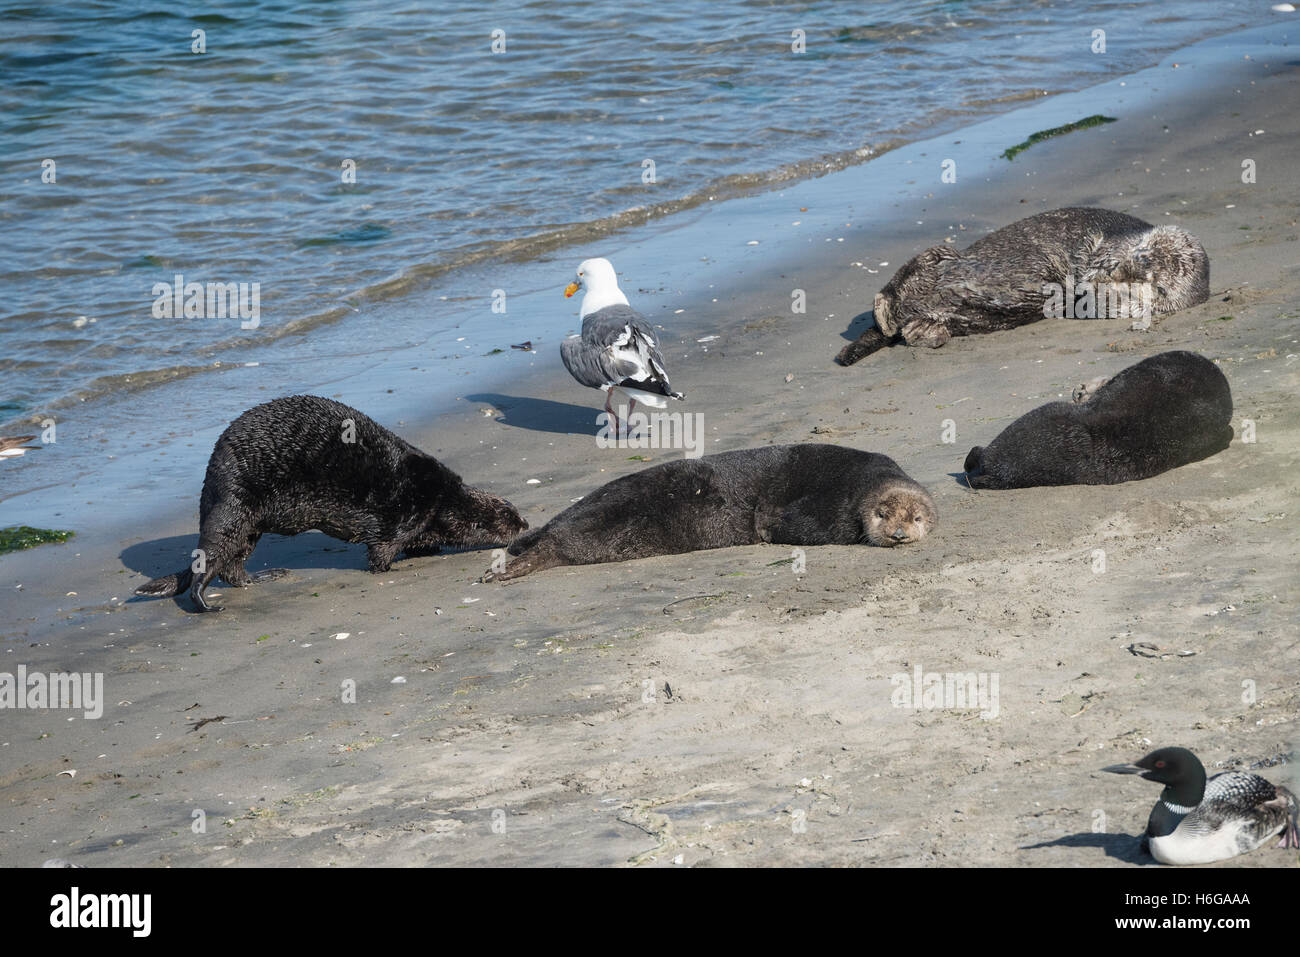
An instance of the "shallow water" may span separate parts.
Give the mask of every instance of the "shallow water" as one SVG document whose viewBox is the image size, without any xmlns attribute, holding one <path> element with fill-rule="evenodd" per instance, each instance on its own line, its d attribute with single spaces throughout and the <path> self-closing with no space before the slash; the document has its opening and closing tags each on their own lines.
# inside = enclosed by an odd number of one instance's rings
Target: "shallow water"
<svg viewBox="0 0 1300 957">
<path fill-rule="evenodd" d="M 402 0 L 326 4 L 266 0 L 212 5 L 189 17 L 154 3 L 88 3 L 73 9 L 0 2 L 0 138 L 5 143 L 0 318 L 0 423 L 69 416 L 92 420 L 101 399 L 182 379 L 190 392 L 207 388 L 212 371 L 252 360 L 284 367 L 409 347 L 435 331 L 486 318 L 494 284 L 516 264 L 705 202 L 834 170 L 962 116 L 1003 111 L 1047 91 L 1077 89 L 1150 64 L 1164 51 L 1267 15 L 1259 3 L 947 2 L 812 3 L 799 8 L 742 0 L 667 0 L 642 9 L 606 0 L 501 5 L 490 10 L 459 0 L 424 9 Z M 257 325 L 229 317 L 155 316 L 156 284 L 181 282 L 257 284 Z M 434 286 L 447 289 L 446 305 L 414 323 L 395 324 L 379 305 Z M 1106 30 L 1106 53 L 1092 53 L 1094 29 Z M 504 52 L 493 53 L 493 30 L 504 31 Z M 355 161 L 355 183 L 344 182 L 344 161 Z M 795 30 L 804 31 L 804 53 L 792 52 Z M 195 30 L 204 30 L 205 52 L 193 52 Z"/>
</svg>

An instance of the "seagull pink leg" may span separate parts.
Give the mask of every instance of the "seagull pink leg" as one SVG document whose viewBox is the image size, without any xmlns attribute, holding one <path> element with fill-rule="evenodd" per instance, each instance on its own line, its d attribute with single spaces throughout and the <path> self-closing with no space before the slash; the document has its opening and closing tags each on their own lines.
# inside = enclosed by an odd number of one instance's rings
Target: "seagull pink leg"
<svg viewBox="0 0 1300 957">
<path fill-rule="evenodd" d="M 623 425 L 616 412 L 611 406 L 612 393 L 612 389 L 606 391 L 606 399 L 604 408 L 609 415 L 613 428 L 613 435 L 617 438 L 622 437 Z"/>
</svg>

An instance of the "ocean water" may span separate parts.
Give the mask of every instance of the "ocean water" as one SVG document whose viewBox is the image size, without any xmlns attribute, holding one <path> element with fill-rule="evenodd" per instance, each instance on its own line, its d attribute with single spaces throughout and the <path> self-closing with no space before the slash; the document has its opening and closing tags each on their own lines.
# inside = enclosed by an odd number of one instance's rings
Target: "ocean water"
<svg viewBox="0 0 1300 957">
<path fill-rule="evenodd" d="M 50 416 L 87 439 L 60 445 L 57 471 L 50 450 L 6 462 L 1 498 L 57 483 L 57 474 L 86 474 L 85 455 L 98 456 L 128 424 L 102 410 L 132 394 L 152 394 L 139 416 L 181 419 L 197 408 L 222 421 L 269 395 L 312 386 L 379 353 L 412 349 L 439 331 L 471 329 L 490 318 L 491 277 L 571 247 L 588 246 L 650 221 L 687 217 L 701 204 L 770 189 L 862 162 L 939 127 L 1004 112 L 1051 93 L 1077 90 L 1151 65 L 1172 49 L 1267 18 L 1267 4 L 1246 1 L 1129 3 L 1106 0 L 895 0 L 790 4 L 754 0 L 528 3 L 255 0 L 208 4 L 191 14 L 157 2 L 21 3 L 0 0 L 0 283 L 0 429 L 7 435 Z M 179 283 L 241 284 L 256 317 L 206 314 L 167 312 Z M 220 373 L 255 363 L 262 369 L 257 391 L 210 402 Z M 1105 52 L 1094 52 L 1096 30 L 1105 30 Z"/>
<path fill-rule="evenodd" d="M 1259 17 L 1262 5 L 1251 2 L 902 2 L 778 4 L 751 0 L 663 0 L 647 5 L 595 0 L 493 4 L 397 0 L 321 3 L 268 0 L 207 4 L 188 16 L 170 4 L 127 1 L 71 4 L 0 3 L 0 139 L 5 143 L 1 200 L 6 253 L 0 261 L 0 421 L 31 417 L 126 389 L 148 388 L 339 320 L 365 327 L 365 302 L 401 295 L 469 263 L 529 256 L 724 196 L 834 169 L 957 114 L 980 114 L 1050 91 L 1077 88 L 1147 65 L 1168 49 Z M 172 283 L 257 283 L 259 319 L 174 317 L 155 309 L 155 283 Z M 1106 53 L 1091 52 L 1093 29 L 1106 30 Z M 347 160 L 355 163 L 355 182 L 344 182 Z"/>
</svg>

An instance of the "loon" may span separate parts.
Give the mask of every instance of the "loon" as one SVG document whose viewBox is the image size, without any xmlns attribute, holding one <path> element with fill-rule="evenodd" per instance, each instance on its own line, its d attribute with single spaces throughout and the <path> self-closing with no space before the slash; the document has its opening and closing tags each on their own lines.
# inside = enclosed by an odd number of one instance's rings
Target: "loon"
<svg viewBox="0 0 1300 957">
<path fill-rule="evenodd" d="M 580 335 L 561 341 L 561 356 L 565 366 L 580 384 L 606 392 L 605 409 L 617 435 L 623 434 L 625 423 L 620 423 L 618 410 L 626 406 L 629 420 L 637 402 L 652 408 L 667 408 L 667 399 L 684 400 L 684 394 L 671 388 L 661 353 L 653 330 L 641 314 L 631 307 L 619 286 L 612 264 L 602 257 L 584 260 L 578 267 L 575 280 L 565 287 L 564 296 L 568 298 L 585 286 L 586 290 L 581 306 L 582 328 Z"/>
<path fill-rule="evenodd" d="M 1300 848 L 1297 826 L 1298 805 L 1295 795 L 1255 774 L 1239 771 L 1220 773 L 1207 780 L 1202 762 L 1186 748 L 1172 747 L 1155 750 L 1133 764 L 1109 766 L 1101 769 L 1111 773 L 1134 774 L 1166 785 L 1150 814 L 1146 834 L 1149 852 L 1156 861 L 1167 864 L 1198 864 L 1224 860 L 1255 849 L 1280 834 L 1279 848 Z"/>
<path fill-rule="evenodd" d="M 15 436 L 13 437 L 0 437 L 0 458 L 22 456 L 25 452 L 34 450 L 39 447 L 27 447 L 26 443 L 34 440 L 37 436 Z"/>
</svg>

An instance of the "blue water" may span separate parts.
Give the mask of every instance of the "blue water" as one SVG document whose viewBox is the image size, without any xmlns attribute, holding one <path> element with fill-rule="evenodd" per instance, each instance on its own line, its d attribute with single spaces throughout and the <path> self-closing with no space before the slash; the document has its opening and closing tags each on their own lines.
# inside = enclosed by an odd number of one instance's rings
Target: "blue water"
<svg viewBox="0 0 1300 957">
<path fill-rule="evenodd" d="M 474 262 L 523 260 L 702 202 L 834 169 L 955 116 L 1002 110 L 1043 92 L 1079 88 L 1149 64 L 1163 51 L 1266 15 L 1259 3 L 976 2 L 768 3 L 753 0 L 480 4 L 454 0 L 421 6 L 405 0 L 324 3 L 257 1 L 207 4 L 191 16 L 150 1 L 58 5 L 0 2 L 0 141 L 4 141 L 0 275 L 0 428 L 52 414 L 88 414 L 96 400 L 256 358 L 288 336 L 288 355 L 311 350 L 309 333 L 324 323 L 347 322 L 361 338 L 377 334 L 368 304 L 409 294 Z M 159 318 L 153 311 L 155 285 L 181 274 L 185 281 L 259 284 L 261 312 L 255 330 L 228 318 Z M 1106 53 L 1092 53 L 1092 30 L 1107 30 Z M 355 183 L 343 181 L 345 160 L 355 162 Z M 793 52 L 795 30 L 803 31 L 805 52 Z M 492 52 L 496 30 L 504 31 L 504 51 Z"/>
</svg>

